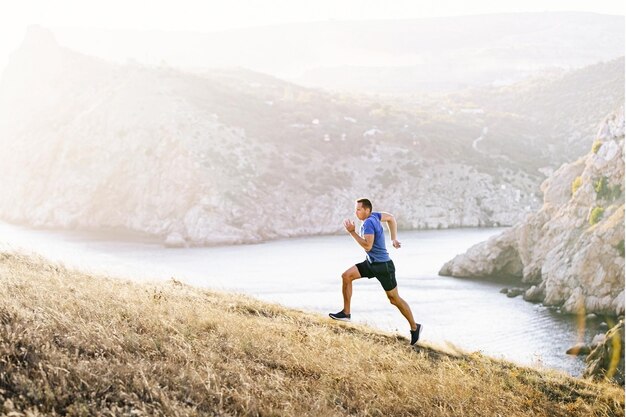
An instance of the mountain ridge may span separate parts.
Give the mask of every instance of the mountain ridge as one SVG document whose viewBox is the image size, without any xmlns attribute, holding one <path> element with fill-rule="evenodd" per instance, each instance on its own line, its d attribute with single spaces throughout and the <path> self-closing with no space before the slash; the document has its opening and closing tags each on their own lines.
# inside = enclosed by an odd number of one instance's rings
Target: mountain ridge
<svg viewBox="0 0 626 417">
<path fill-rule="evenodd" d="M 394 211 L 402 229 L 510 225 L 538 204 L 537 185 L 544 175 L 517 162 L 495 160 L 481 142 L 479 150 L 472 148 L 484 126 L 483 114 L 463 113 L 463 102 L 455 102 L 455 112 L 433 112 L 437 100 L 423 97 L 424 104 L 416 107 L 390 102 L 376 96 L 353 96 L 307 88 L 247 70 L 218 70 L 189 73 L 169 66 L 149 67 L 134 63 L 122 65 L 87 56 L 49 42 L 28 42 L 15 54 L 0 83 L 0 161 L 12 180 L 1 185 L 0 218 L 33 226 L 90 229 L 123 229 L 160 236 L 171 245 L 195 245 L 254 242 L 275 238 L 339 232 L 342 218 L 352 211 L 354 196 L 369 195 L 378 208 Z M 311 218 L 309 206 L 312 202 L 322 208 Z"/>
<path fill-rule="evenodd" d="M 123 62 L 131 56 L 145 63 L 158 64 L 162 61 L 184 69 L 239 66 L 285 78 L 305 86 L 377 93 L 416 93 L 457 90 L 466 87 L 518 81 L 543 69 L 558 68 L 578 68 L 603 60 L 613 59 L 624 54 L 624 20 L 618 16 L 578 12 L 548 12 L 481 15 L 387 21 L 339 21 L 276 25 L 253 28 L 233 29 L 215 33 L 111 31 L 64 28 L 55 28 L 61 42 L 73 48 Z"/>
</svg>

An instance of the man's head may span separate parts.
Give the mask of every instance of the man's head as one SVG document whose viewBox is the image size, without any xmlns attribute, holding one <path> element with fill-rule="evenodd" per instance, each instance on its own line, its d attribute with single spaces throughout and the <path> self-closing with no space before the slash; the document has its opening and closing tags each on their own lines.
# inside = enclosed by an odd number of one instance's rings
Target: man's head
<svg viewBox="0 0 626 417">
<path fill-rule="evenodd" d="M 362 221 L 368 218 L 372 211 L 372 205 L 369 199 L 362 198 L 357 200 L 356 199 L 355 212 L 358 219 Z"/>
</svg>

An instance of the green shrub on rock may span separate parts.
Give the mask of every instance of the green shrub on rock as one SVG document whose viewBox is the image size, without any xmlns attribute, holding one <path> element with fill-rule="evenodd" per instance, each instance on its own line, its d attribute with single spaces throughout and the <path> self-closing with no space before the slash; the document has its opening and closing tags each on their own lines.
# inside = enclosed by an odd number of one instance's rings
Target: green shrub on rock
<svg viewBox="0 0 626 417">
<path fill-rule="evenodd" d="M 608 187 L 608 177 L 604 176 L 594 182 L 594 189 L 600 198 L 600 194 L 605 194 Z"/>
<path fill-rule="evenodd" d="M 579 189 L 582 184 L 582 178 L 581 176 L 577 176 L 572 183 L 571 187 L 572 195 L 574 195 L 578 189 Z"/>
<path fill-rule="evenodd" d="M 602 145 L 602 142 L 599 140 L 595 140 L 592 145 L 592 152 L 595 154 L 597 154 L 599 150 Z"/>
<path fill-rule="evenodd" d="M 604 208 L 602 207 L 594 207 L 591 212 L 589 221 L 590 225 L 594 225 L 598 223 L 601 220 L 604 213 Z"/>
<path fill-rule="evenodd" d="M 604 200 L 613 201 L 619 198 L 622 194 L 620 185 L 618 184 L 612 186 L 610 185 L 606 176 L 603 176 L 594 182 L 594 188 L 597 194 L 597 198 Z"/>
</svg>

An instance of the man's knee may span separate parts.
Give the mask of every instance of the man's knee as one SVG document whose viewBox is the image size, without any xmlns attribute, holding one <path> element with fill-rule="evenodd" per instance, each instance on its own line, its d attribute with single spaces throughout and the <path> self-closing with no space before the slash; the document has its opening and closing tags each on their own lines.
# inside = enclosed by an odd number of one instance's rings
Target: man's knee
<svg viewBox="0 0 626 417">
<path fill-rule="evenodd" d="M 350 282 L 356 278 L 357 278 L 354 273 L 350 270 L 348 270 L 342 273 L 342 280 L 345 282 Z"/>
<path fill-rule="evenodd" d="M 387 296 L 391 304 L 396 305 L 398 305 L 400 298 L 397 294 L 387 294 Z"/>
</svg>

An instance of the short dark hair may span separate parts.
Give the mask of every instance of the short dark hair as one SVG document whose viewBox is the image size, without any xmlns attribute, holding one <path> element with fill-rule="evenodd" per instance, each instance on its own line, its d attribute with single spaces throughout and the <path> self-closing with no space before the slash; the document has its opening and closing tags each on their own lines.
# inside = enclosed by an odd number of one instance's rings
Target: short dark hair
<svg viewBox="0 0 626 417">
<path fill-rule="evenodd" d="M 366 198 L 361 198 L 355 201 L 358 203 L 361 203 L 362 207 L 371 211 L 372 211 L 372 204 L 370 200 Z"/>
</svg>

